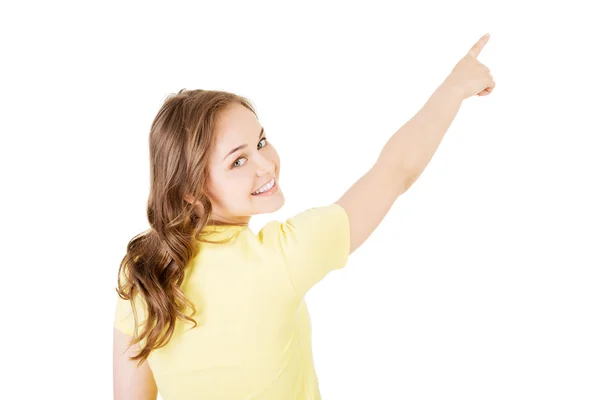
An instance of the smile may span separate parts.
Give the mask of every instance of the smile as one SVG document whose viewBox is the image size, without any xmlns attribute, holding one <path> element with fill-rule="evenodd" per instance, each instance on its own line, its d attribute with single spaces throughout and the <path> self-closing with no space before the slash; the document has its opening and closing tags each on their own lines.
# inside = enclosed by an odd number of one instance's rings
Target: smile
<svg viewBox="0 0 600 400">
<path fill-rule="evenodd" d="M 276 186 L 275 179 L 273 178 L 263 186 L 260 188 L 255 192 L 251 193 L 251 195 L 258 196 L 263 195 L 267 195 L 272 193 L 276 190 Z"/>
</svg>

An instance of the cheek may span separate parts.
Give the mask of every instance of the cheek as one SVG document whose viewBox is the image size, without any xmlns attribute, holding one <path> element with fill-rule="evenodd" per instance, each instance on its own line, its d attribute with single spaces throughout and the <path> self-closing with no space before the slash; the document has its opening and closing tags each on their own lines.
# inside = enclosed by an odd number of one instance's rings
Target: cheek
<svg viewBox="0 0 600 400">
<path fill-rule="evenodd" d="M 231 176 L 227 181 L 223 188 L 223 196 L 226 196 L 228 194 L 231 199 L 240 199 L 241 197 L 250 196 L 250 193 L 256 184 L 255 174 L 256 172 L 250 170 L 252 169 L 248 168 L 243 171 L 239 171 L 235 176 Z"/>
<path fill-rule="evenodd" d="M 218 190 L 211 184 L 207 184 L 205 191 L 206 194 L 208 198 L 213 205 L 219 204 L 218 198 L 219 198 L 218 194 Z"/>
<path fill-rule="evenodd" d="M 206 193 L 212 203 L 216 205 L 223 205 L 223 199 L 227 197 L 227 189 L 224 183 L 226 177 L 219 174 L 211 174 L 207 183 L 206 188 Z"/>
</svg>

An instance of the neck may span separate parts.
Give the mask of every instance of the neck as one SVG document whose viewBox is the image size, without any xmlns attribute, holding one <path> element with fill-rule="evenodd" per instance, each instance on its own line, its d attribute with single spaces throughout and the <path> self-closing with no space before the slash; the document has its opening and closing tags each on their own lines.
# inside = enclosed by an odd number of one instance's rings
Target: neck
<svg viewBox="0 0 600 400">
<path fill-rule="evenodd" d="M 242 219 L 234 221 L 232 220 L 220 220 L 210 219 L 208 220 L 206 225 L 211 226 L 228 226 L 232 225 L 239 226 L 248 226 L 249 220 L 249 218 L 245 218 L 247 219 Z"/>
</svg>

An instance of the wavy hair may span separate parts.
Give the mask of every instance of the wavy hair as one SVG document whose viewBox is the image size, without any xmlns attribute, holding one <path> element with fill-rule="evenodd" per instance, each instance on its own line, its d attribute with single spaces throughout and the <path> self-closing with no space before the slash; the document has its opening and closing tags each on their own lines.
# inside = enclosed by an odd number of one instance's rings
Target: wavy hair
<svg viewBox="0 0 600 400">
<path fill-rule="evenodd" d="M 140 342 L 140 352 L 129 359 L 138 360 L 138 367 L 146 360 L 152 350 L 165 346 L 172 337 L 177 319 L 198 325 L 191 317 L 197 313 L 194 304 L 186 298 L 181 288 L 187 264 L 198 252 L 200 242 L 221 243 L 227 240 L 211 242 L 204 238 L 203 229 L 208 224 L 218 224 L 210 220 L 212 205 L 206 193 L 209 157 L 214 148 L 216 140 L 215 125 L 219 113 L 233 103 L 239 103 L 257 115 L 253 104 L 246 98 L 229 92 L 210 90 L 182 90 L 169 94 L 154 119 L 149 133 L 150 191 L 147 206 L 147 213 L 150 229 L 138 234 L 129 241 L 126 253 L 119 266 L 116 291 L 121 298 L 130 301 L 135 323 L 132 345 Z M 135 301 L 136 295 L 140 296 L 148 313 L 140 333 Z M 193 310 L 190 317 L 183 312 L 188 305 Z"/>
</svg>

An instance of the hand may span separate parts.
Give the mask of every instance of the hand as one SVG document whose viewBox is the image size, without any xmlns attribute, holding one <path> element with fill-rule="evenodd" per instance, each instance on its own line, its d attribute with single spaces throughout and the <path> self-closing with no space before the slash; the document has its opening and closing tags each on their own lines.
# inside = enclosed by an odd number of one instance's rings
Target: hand
<svg viewBox="0 0 600 400">
<path fill-rule="evenodd" d="M 444 82 L 444 84 L 450 86 L 453 90 L 457 91 L 463 100 L 474 95 L 483 96 L 490 94 L 495 86 L 495 83 L 488 67 L 487 67 L 476 59 L 489 39 L 489 33 L 480 38 L 478 41 L 462 59 L 457 64 Z"/>
</svg>

